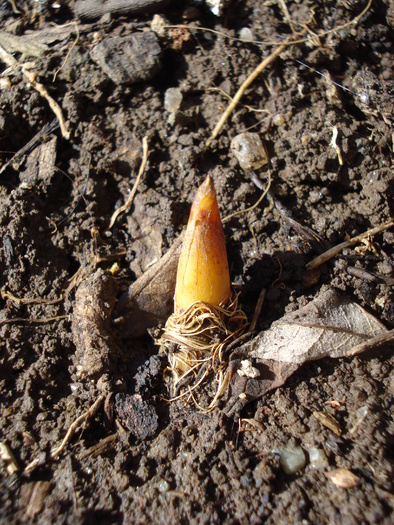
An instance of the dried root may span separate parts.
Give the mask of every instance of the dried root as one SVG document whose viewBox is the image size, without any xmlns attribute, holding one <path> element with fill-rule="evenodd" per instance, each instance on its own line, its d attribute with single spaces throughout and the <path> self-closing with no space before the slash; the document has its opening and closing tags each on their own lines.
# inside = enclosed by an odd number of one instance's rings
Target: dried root
<svg viewBox="0 0 394 525">
<path fill-rule="evenodd" d="M 192 400 L 199 409 L 208 412 L 214 408 L 218 399 L 224 392 L 229 381 L 228 358 L 225 350 L 229 344 L 242 334 L 247 325 L 247 317 L 238 305 L 238 294 L 229 303 L 216 306 L 200 301 L 194 302 L 185 311 L 176 310 L 167 321 L 164 332 L 159 342 L 163 351 L 168 354 L 169 367 L 167 369 L 172 381 L 172 400 L 186 398 L 188 402 Z M 201 407 L 196 398 L 197 394 L 208 382 L 213 376 L 216 383 L 214 397 L 207 407 Z"/>
</svg>

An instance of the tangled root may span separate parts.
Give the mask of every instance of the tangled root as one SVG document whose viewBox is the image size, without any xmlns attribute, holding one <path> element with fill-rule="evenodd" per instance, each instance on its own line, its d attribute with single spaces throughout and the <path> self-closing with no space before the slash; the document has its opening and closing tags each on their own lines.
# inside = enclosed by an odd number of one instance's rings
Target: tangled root
<svg viewBox="0 0 394 525">
<path fill-rule="evenodd" d="M 168 355 L 169 366 L 166 371 L 171 375 L 172 385 L 172 400 L 186 397 L 188 401 L 192 400 L 200 410 L 207 412 L 213 409 L 217 401 L 225 390 L 229 380 L 228 359 L 225 350 L 229 343 L 241 335 L 247 325 L 247 317 L 238 305 L 238 294 L 228 305 L 224 304 L 215 306 L 199 301 L 192 304 L 184 311 L 180 312 L 177 308 L 167 321 L 164 332 L 159 342 L 162 348 Z M 216 383 L 215 393 L 212 400 L 207 407 L 200 406 L 196 399 L 195 395 L 208 381 L 213 375 Z"/>
</svg>

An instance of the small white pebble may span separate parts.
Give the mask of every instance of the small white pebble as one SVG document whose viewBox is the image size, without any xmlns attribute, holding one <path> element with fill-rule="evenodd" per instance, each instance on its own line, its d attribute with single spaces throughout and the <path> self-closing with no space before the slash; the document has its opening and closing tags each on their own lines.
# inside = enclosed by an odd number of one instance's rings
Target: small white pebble
<svg viewBox="0 0 394 525">
<path fill-rule="evenodd" d="M 183 96 L 181 90 L 178 88 L 170 88 L 166 90 L 164 97 L 164 106 L 167 111 L 171 113 L 175 113 L 179 108 L 182 102 Z"/>
<path fill-rule="evenodd" d="M 164 26 L 168 26 L 170 24 L 168 20 L 163 16 L 161 15 L 155 14 L 151 22 L 150 27 L 152 32 L 156 33 L 159 38 L 166 38 L 168 33 L 168 29 Z"/>
<path fill-rule="evenodd" d="M 326 455 L 324 451 L 325 450 L 320 449 L 316 447 L 311 447 L 308 452 L 309 452 L 309 456 L 310 462 L 311 467 L 320 470 L 325 468 L 329 466 L 329 463 Z"/>
<path fill-rule="evenodd" d="M 265 150 L 259 135 L 257 133 L 243 132 L 232 139 L 230 148 L 232 152 L 237 159 L 242 169 L 246 171 L 257 170 L 267 163 L 268 161 Z"/>
<path fill-rule="evenodd" d="M 168 492 L 168 491 L 170 488 L 169 484 L 166 480 L 162 479 L 161 479 L 158 485 L 158 488 L 159 492 L 163 493 Z"/>
<path fill-rule="evenodd" d="M 249 360 L 242 360 L 241 363 L 241 367 L 237 372 L 239 376 L 244 377 L 255 378 L 259 377 L 260 373 L 258 369 L 252 366 L 252 362 Z"/>
<path fill-rule="evenodd" d="M 239 32 L 239 39 L 245 42 L 250 42 L 254 41 L 254 37 L 253 33 L 250 28 L 246 27 L 243 27 Z"/>
<path fill-rule="evenodd" d="M 273 118 L 272 120 L 273 124 L 279 127 L 284 125 L 285 123 L 285 118 L 280 114 L 276 114 Z"/>
<path fill-rule="evenodd" d="M 280 460 L 280 464 L 283 470 L 287 474 L 293 474 L 304 468 L 306 463 L 306 457 L 304 452 L 301 447 L 290 447 L 279 450 Z"/>
</svg>

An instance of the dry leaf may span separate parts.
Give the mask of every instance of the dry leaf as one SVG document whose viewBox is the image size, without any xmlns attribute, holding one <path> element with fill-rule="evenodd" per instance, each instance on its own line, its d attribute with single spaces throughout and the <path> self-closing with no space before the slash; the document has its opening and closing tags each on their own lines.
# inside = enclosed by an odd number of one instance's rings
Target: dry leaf
<svg viewBox="0 0 394 525">
<path fill-rule="evenodd" d="M 251 341 L 238 348 L 230 358 L 232 372 L 242 371 L 242 361 L 246 358 L 251 361 L 251 366 L 259 371 L 259 376 L 254 378 L 246 377 L 237 373 L 231 373 L 230 388 L 231 396 L 223 409 L 228 416 L 234 416 L 249 402 L 282 385 L 304 362 L 329 357 L 336 358 L 354 354 L 354 347 L 365 348 L 359 345 L 372 338 L 387 334 L 387 329 L 376 319 L 357 304 L 333 290 L 328 290 L 304 307 L 285 316 L 273 324 L 269 330 L 261 333 Z"/>
<path fill-rule="evenodd" d="M 172 312 L 174 305 L 173 301 L 178 260 L 183 237 L 183 233 L 162 258 L 131 285 L 127 291 L 120 298 L 116 310 L 116 321 L 121 327 L 120 336 L 125 339 L 141 336 L 145 333 L 146 329 L 166 320 Z"/>
<path fill-rule="evenodd" d="M 383 324 L 357 304 L 346 297 L 339 295 L 335 290 L 328 290 L 303 308 L 285 316 L 273 324 L 270 329 L 257 336 L 249 345 L 248 356 L 252 358 L 265 359 L 271 359 L 284 363 L 301 364 L 307 361 L 321 359 L 325 357 L 339 358 L 344 357 L 350 353 L 353 347 L 371 338 L 387 331 Z"/>
</svg>

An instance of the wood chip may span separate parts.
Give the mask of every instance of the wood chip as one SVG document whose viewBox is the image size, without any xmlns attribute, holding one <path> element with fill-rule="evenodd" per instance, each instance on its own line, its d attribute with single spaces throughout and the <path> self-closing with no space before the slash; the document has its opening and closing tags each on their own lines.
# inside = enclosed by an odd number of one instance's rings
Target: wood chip
<svg viewBox="0 0 394 525">
<path fill-rule="evenodd" d="M 26 514 L 29 518 L 33 518 L 37 515 L 43 510 L 44 506 L 44 502 L 45 498 L 48 493 L 50 486 L 50 481 L 37 481 L 34 486 L 30 499 L 29 503 L 26 510 Z"/>
<path fill-rule="evenodd" d="M 359 486 L 361 483 L 361 479 L 349 470 L 345 468 L 337 468 L 325 474 L 330 480 L 335 485 L 340 488 L 347 489 L 353 488 Z"/>
<path fill-rule="evenodd" d="M 339 424 L 335 418 L 330 414 L 324 411 L 314 411 L 313 416 L 323 425 L 328 428 L 337 435 L 340 436 L 342 435 L 342 431 Z"/>
</svg>

